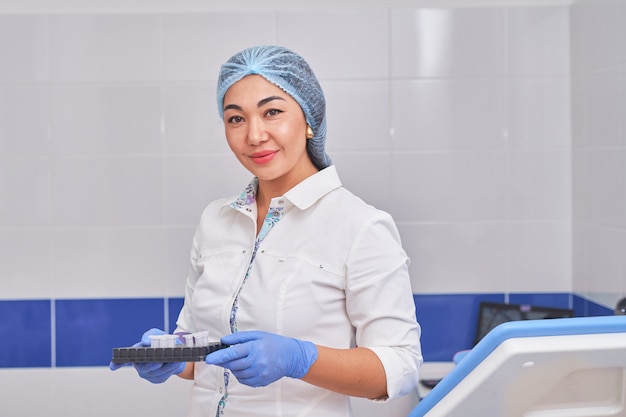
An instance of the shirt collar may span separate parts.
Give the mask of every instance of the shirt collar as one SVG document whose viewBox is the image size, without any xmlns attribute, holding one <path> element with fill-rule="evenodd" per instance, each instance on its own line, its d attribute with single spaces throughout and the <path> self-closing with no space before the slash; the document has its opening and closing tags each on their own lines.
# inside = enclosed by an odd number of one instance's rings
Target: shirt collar
<svg viewBox="0 0 626 417">
<path fill-rule="evenodd" d="M 341 182 L 334 165 L 332 165 L 324 169 L 307 178 L 285 193 L 284 197 L 301 210 L 307 209 L 320 199 L 325 195 L 342 186 Z"/>
<path fill-rule="evenodd" d="M 307 178 L 286 192 L 283 197 L 301 210 L 304 210 L 308 208 L 325 195 L 342 185 L 334 164 L 324 169 Z M 251 206 L 256 208 L 255 201 L 256 192 L 258 187 L 258 178 L 254 177 L 243 192 L 234 200 L 228 203 L 231 207 L 238 209 L 243 209 Z"/>
</svg>

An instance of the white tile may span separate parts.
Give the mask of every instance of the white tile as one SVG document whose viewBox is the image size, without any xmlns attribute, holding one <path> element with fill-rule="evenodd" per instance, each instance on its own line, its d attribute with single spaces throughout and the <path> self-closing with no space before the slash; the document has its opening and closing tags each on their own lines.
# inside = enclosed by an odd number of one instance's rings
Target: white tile
<svg viewBox="0 0 626 417">
<path fill-rule="evenodd" d="M 625 20 L 622 0 L 598 0 L 590 1 L 575 2 L 572 6 L 574 42 L 579 41 L 575 46 L 576 55 L 574 63 L 575 67 L 580 67 L 585 70 L 595 70 L 602 69 L 626 60 L 626 49 L 621 41 L 626 38 Z"/>
<path fill-rule="evenodd" d="M 570 73 L 574 76 L 578 77 L 584 74 L 587 68 L 587 62 L 589 35 L 590 27 L 585 10 L 586 6 L 584 2 L 574 2 L 570 8 L 570 60 Z"/>
<path fill-rule="evenodd" d="M 10 369 L 5 368 L 0 370 L 0 391 L 12 393 L 9 395 L 3 395 L 3 413 L 16 416 L 39 415 L 50 413 L 50 407 L 54 405 L 55 400 L 54 393 L 54 389 L 56 382 L 55 375 L 55 371 L 49 368 L 45 369 L 14 368 Z M 37 401 L 33 400 L 33 393 L 37 392 Z"/>
<path fill-rule="evenodd" d="M 462 77 L 503 75 L 505 71 L 505 9 L 495 8 L 420 8 L 416 9 L 394 9 L 391 13 L 391 69 L 393 77 Z"/>
<path fill-rule="evenodd" d="M 51 173 L 49 160 L 42 158 L 4 158 L 0 164 L 0 225 L 14 226 L 19 225 L 44 225 L 50 223 L 51 199 L 50 187 Z"/>
<path fill-rule="evenodd" d="M 572 240 L 571 244 L 572 248 L 572 289 L 574 293 L 584 296 L 587 291 L 587 281 L 589 277 L 587 273 L 587 259 L 586 252 L 588 243 L 586 237 L 589 225 L 578 222 L 574 222 L 572 226 Z"/>
<path fill-rule="evenodd" d="M 585 238 L 588 243 L 586 249 L 587 267 L 585 271 L 586 281 L 586 294 L 593 300 L 612 308 L 615 306 L 620 297 L 624 292 L 624 285 L 626 274 L 626 262 L 624 256 L 626 252 L 626 231 L 618 229 L 591 225 L 586 230 Z"/>
<path fill-rule="evenodd" d="M 498 222 L 458 222 L 460 223 L 399 224 L 404 247 L 411 259 L 410 270 L 413 291 L 420 293 L 463 293 L 504 292 L 506 288 L 506 224 Z"/>
<path fill-rule="evenodd" d="M 161 90 L 155 86 L 107 86 L 101 85 L 65 86 L 51 88 L 51 117 L 53 152 L 60 155 L 98 155 L 121 154 L 160 154 L 162 147 L 161 124 Z"/>
<path fill-rule="evenodd" d="M 508 21 L 508 61 L 509 73 L 515 75 L 562 75 L 569 74 L 569 8 L 565 6 L 549 6 L 547 7 L 513 7 L 507 9 Z"/>
<path fill-rule="evenodd" d="M 74 368 L 58 368 L 47 371 L 54 374 L 53 392 L 55 401 L 46 404 L 44 414 L 74 416 L 87 415 L 100 417 L 116 415 L 124 416 L 135 415 L 148 415 L 154 417 L 161 417 L 177 415 L 187 415 L 189 410 L 189 396 L 193 381 L 186 380 L 176 377 L 172 377 L 164 384 L 152 384 L 139 377 L 133 367 L 126 367 L 113 372 L 106 367 L 93 367 Z M 31 378 L 35 386 L 39 386 L 35 375 Z"/>
<path fill-rule="evenodd" d="M 392 96 L 391 101 L 393 137 L 393 148 L 397 150 L 419 150 L 436 149 L 443 150 L 496 149 L 504 149 L 506 145 L 505 134 L 506 121 L 505 102 L 505 85 L 501 79 L 476 79 L 474 80 L 428 80 L 396 81 L 392 83 Z"/>
<path fill-rule="evenodd" d="M 168 297 L 184 297 L 185 293 L 185 287 L 190 265 L 190 256 L 193 236 L 197 225 L 190 226 L 169 226 L 166 231 L 166 263 L 165 267 L 166 285 L 166 292 L 164 295 Z M 170 323 L 171 328 L 175 323 Z M 200 212 L 197 217 L 199 221 Z"/>
<path fill-rule="evenodd" d="M 50 230 L 41 228 L 0 229 L 0 281 L 0 292 L 2 299 L 40 299 L 51 298 L 55 277 L 50 273 L 52 269 L 52 242 Z"/>
<path fill-rule="evenodd" d="M 586 188 L 586 196 L 588 200 L 589 214 L 587 221 L 593 222 L 608 226 L 626 228 L 626 150 L 622 149 L 591 150 L 588 154 L 587 167 L 588 188 Z"/>
<path fill-rule="evenodd" d="M 509 167 L 510 177 L 506 192 L 510 218 L 514 219 L 537 220 L 571 220 L 571 156 L 569 151 L 531 151 L 529 152 L 511 152 L 509 156 Z"/>
<path fill-rule="evenodd" d="M 164 206 L 167 223 L 173 224 L 196 225 L 205 207 L 211 202 L 220 198 L 236 197 L 241 193 L 252 178 L 252 174 L 245 170 L 233 155 L 168 157 L 166 161 L 165 188 L 166 196 Z"/>
<path fill-rule="evenodd" d="M 571 175 L 572 197 L 572 218 L 574 222 L 579 222 L 584 221 L 589 218 L 589 192 L 587 168 L 587 152 L 584 150 L 574 150 L 572 153 L 572 170 Z"/>
<path fill-rule="evenodd" d="M 204 85 L 164 86 L 163 91 L 164 137 L 164 147 L 166 154 L 200 154 L 231 153 L 224 135 L 224 125 L 218 114 L 215 96 L 215 82 L 209 86 Z"/>
<path fill-rule="evenodd" d="M 483 220 L 500 220 L 505 218 L 505 160 L 502 152 L 452 152 L 450 153 L 396 154 L 392 155 L 392 175 L 391 179 L 392 199 L 396 219 L 404 221 Z"/>
<path fill-rule="evenodd" d="M 617 146 L 626 147 L 626 133 L 624 118 L 626 112 L 624 111 L 626 92 L 626 81 L 620 67 L 594 72 L 586 78 L 585 111 L 587 145 L 595 147 L 602 146 Z"/>
<path fill-rule="evenodd" d="M 619 42 L 619 39 L 624 39 L 624 36 L 626 36 L 626 4 L 623 2 L 621 2 L 619 7 L 618 16 L 618 20 L 619 20 L 618 24 L 621 31 L 622 36 L 616 41 Z M 619 48 L 621 48 L 618 52 L 619 56 L 626 57 L 626 42 L 621 41 Z"/>
<path fill-rule="evenodd" d="M 108 227 L 106 228 L 84 228 L 62 229 L 53 231 L 54 248 L 53 250 L 54 298 L 103 298 L 136 297 L 162 297 L 166 289 L 165 270 L 165 233 L 163 228 L 124 228 Z"/>
<path fill-rule="evenodd" d="M 290 12 L 277 12 L 278 42 L 299 54 L 309 63 L 319 79 L 339 79 L 384 78 L 388 76 L 388 43 L 389 35 L 387 10 L 383 8 L 360 9 L 356 8 L 351 10 Z"/>
<path fill-rule="evenodd" d="M 574 76 L 571 81 L 570 99 L 571 125 L 571 146 L 574 148 L 580 148 L 585 146 L 587 142 L 587 124 L 585 112 L 588 105 L 588 80 L 580 76 Z"/>
<path fill-rule="evenodd" d="M 325 92 L 328 126 L 327 152 L 340 151 L 353 151 L 386 150 L 390 149 L 389 122 L 389 113 L 387 104 L 389 99 L 389 84 L 385 81 L 326 81 L 322 86 Z"/>
<path fill-rule="evenodd" d="M 0 56 L 2 56 L 2 65 L 0 65 L 0 83 L 31 82 L 44 82 L 48 80 L 49 76 L 47 35 L 48 27 L 48 21 L 45 16 L 33 15 L 12 15 L 0 15 Z"/>
<path fill-rule="evenodd" d="M 161 73 L 160 44 L 160 23 L 158 14 L 68 14 L 50 16 L 50 55 L 51 79 L 55 81 L 66 81 L 70 82 L 87 81 L 148 81 L 160 79 Z"/>
<path fill-rule="evenodd" d="M 332 158 L 343 185 L 343 186 L 366 202 L 382 210 L 389 212 L 394 208 L 390 200 L 391 196 L 391 190 L 389 186 L 391 179 L 391 161 L 389 153 L 339 153 Z"/>
<path fill-rule="evenodd" d="M 179 378 L 172 378 L 163 384 L 151 384 L 140 378 L 132 367 L 123 368 L 113 372 L 103 365 L 99 367 L 82 367 L 31 369 L 0 369 L 0 390 L 12 393 L 3 397 L 3 413 L 14 416 L 55 415 L 75 416 L 86 415 L 101 417 L 113 415 L 148 415 L 156 417 L 179 415 L 187 415 L 189 407 L 189 393 L 193 382 Z M 32 400 L 35 392 L 37 400 Z"/>
<path fill-rule="evenodd" d="M 622 92 L 622 99 L 620 107 L 621 115 L 620 119 L 622 124 L 621 125 L 621 135 L 622 139 L 621 143 L 626 147 L 626 61 L 620 66 L 621 72 L 620 79 L 616 88 L 617 90 Z M 624 13 L 626 17 L 626 10 Z M 626 9 L 626 5 L 624 8 Z"/>
<path fill-rule="evenodd" d="M 572 267 L 571 244 L 571 224 L 567 220 L 557 222 L 513 222 L 508 225 L 508 284 L 507 291 L 512 293 L 521 292 L 561 292 L 568 293 L 572 291 L 571 271 Z"/>
<path fill-rule="evenodd" d="M 20 155 L 25 156 L 48 155 L 50 151 L 50 146 L 48 138 L 48 95 L 46 87 L 25 87 L 10 87 L 0 88 L 0 155 Z"/>
<path fill-rule="evenodd" d="M 239 13 L 173 13 L 163 15 L 163 56 L 164 76 L 165 80 L 217 80 L 218 75 L 221 65 L 237 52 L 248 47 L 276 43 L 275 26 L 275 14 L 271 12 L 247 12 L 243 11 Z"/>
<path fill-rule="evenodd" d="M 566 78 L 519 78 L 509 80 L 508 136 L 510 147 L 514 149 L 537 149 L 566 148 L 571 146 L 570 97 L 570 80 Z"/>
<path fill-rule="evenodd" d="M 56 224 L 76 226 L 101 225 L 148 225 L 161 224 L 163 217 L 163 182 L 162 163 L 160 158 L 68 158 L 56 160 L 53 168 L 52 191 L 52 222 Z"/>
</svg>

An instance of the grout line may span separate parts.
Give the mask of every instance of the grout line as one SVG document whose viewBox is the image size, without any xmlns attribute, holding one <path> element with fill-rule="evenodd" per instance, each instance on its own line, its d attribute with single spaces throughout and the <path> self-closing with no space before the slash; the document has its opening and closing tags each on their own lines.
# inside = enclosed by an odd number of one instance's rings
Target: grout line
<svg viewBox="0 0 626 417">
<path fill-rule="evenodd" d="M 164 329 L 167 333 L 171 333 L 169 322 L 169 297 L 165 297 L 163 298 L 164 304 Z"/>
<path fill-rule="evenodd" d="M 50 309 L 51 343 L 51 368 L 56 368 L 56 299 L 50 299 Z"/>
</svg>

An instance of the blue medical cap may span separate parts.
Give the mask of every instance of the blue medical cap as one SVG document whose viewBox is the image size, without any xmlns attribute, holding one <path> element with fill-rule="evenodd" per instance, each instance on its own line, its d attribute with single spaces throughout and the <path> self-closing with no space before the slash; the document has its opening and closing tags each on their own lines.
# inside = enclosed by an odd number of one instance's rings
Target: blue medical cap
<svg viewBox="0 0 626 417">
<path fill-rule="evenodd" d="M 302 108 L 307 124 L 313 129 L 314 137 L 307 140 L 307 151 L 314 165 L 319 169 L 323 169 L 333 164 L 330 158 L 325 152 L 326 130 L 326 120 L 325 97 L 317 78 L 308 64 L 302 57 L 287 48 L 276 46 L 260 46 L 246 49 L 232 56 L 227 62 L 222 65 L 219 75 L 217 87 L 217 101 L 218 111 L 222 120 L 224 119 L 223 102 L 227 90 L 235 83 L 246 76 L 255 74 L 259 75 L 280 88 L 292 97 Z"/>
</svg>

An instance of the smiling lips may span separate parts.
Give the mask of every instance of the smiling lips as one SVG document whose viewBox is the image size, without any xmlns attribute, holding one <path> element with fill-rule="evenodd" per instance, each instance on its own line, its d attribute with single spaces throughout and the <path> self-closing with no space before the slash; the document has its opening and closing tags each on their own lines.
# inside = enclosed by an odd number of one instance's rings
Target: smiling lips
<svg viewBox="0 0 626 417">
<path fill-rule="evenodd" d="M 270 162 L 274 157 L 277 153 L 279 151 L 271 151 L 267 150 L 269 151 L 261 151 L 253 153 L 250 157 L 252 161 L 258 164 L 265 164 Z"/>
</svg>

